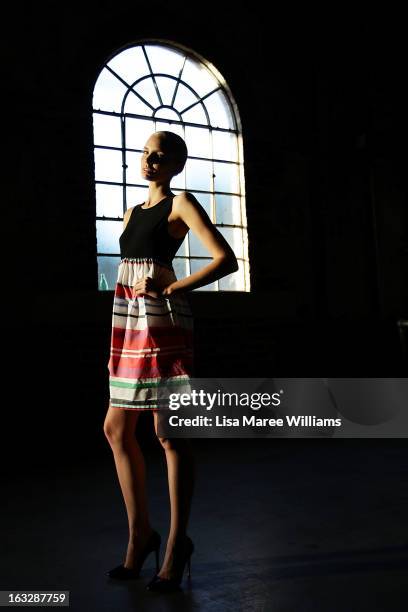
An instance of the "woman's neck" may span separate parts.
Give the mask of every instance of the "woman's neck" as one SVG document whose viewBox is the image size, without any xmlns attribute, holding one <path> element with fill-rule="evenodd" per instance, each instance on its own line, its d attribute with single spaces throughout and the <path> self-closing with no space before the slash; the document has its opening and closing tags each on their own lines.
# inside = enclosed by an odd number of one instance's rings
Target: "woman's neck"
<svg viewBox="0 0 408 612">
<path fill-rule="evenodd" d="M 153 205 L 159 202 L 159 201 L 172 194 L 170 187 L 170 185 L 164 185 L 154 186 L 150 185 L 148 195 L 144 203 L 148 206 Z"/>
</svg>

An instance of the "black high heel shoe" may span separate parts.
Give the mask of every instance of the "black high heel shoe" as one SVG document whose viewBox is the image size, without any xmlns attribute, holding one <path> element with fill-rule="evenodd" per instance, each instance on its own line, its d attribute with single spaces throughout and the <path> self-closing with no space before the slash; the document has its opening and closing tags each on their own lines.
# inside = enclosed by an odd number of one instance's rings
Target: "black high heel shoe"
<svg viewBox="0 0 408 612">
<path fill-rule="evenodd" d="M 186 535 L 184 554 L 178 553 L 177 565 L 180 567 L 177 577 L 168 579 L 159 577 L 158 575 L 158 569 L 152 580 L 146 585 L 146 589 L 149 590 L 164 593 L 180 590 L 180 585 L 183 575 L 186 563 L 187 563 L 188 573 L 188 578 L 191 579 L 191 556 L 194 550 L 194 545 L 192 540 Z"/>
<path fill-rule="evenodd" d="M 157 531 L 153 531 L 148 540 L 145 547 L 140 556 L 134 568 L 127 568 L 122 564 L 107 572 L 107 575 L 111 578 L 125 580 L 138 578 L 143 564 L 147 557 L 151 552 L 155 551 L 156 561 L 156 572 L 159 572 L 159 551 L 161 543 L 161 537 Z"/>
</svg>

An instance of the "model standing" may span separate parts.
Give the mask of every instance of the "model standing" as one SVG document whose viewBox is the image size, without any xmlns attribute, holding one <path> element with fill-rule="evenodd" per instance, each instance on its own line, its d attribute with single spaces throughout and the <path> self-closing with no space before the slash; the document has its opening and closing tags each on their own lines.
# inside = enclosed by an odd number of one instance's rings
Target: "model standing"
<svg viewBox="0 0 408 612">
<path fill-rule="evenodd" d="M 185 566 L 190 560 L 194 545 L 187 532 L 194 482 L 194 464 L 190 440 L 181 438 L 158 438 L 165 451 L 168 473 L 171 519 L 164 559 L 159 572 L 159 551 L 162 537 L 150 526 L 146 494 L 144 457 L 134 434 L 140 410 L 153 411 L 156 436 L 160 403 L 156 391 L 161 380 L 184 385 L 193 374 L 193 319 L 186 293 L 238 270 L 235 254 L 194 196 L 187 191 L 174 196 L 170 188 L 171 179 L 183 170 L 187 157 L 187 150 L 184 140 L 174 133 L 165 131 L 152 134 L 146 143 L 141 160 L 141 176 L 150 182 L 147 201 L 127 210 L 124 217 L 124 230 L 120 238 L 121 257 L 113 304 L 111 351 L 109 362 L 110 403 L 104 424 L 104 431 L 111 447 L 128 516 L 129 538 L 125 562 L 107 573 L 114 579 L 137 578 L 145 559 L 152 552 L 156 552 L 156 574 L 147 586 L 150 590 L 167 591 L 179 588 Z M 214 258 L 209 264 L 187 277 L 177 280 L 171 263 L 190 228 Z"/>
</svg>

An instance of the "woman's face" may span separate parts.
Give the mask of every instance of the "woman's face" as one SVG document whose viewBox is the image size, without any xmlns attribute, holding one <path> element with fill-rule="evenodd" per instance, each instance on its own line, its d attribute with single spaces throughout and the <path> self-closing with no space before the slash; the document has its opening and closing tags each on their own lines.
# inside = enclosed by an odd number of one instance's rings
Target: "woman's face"
<svg viewBox="0 0 408 612">
<path fill-rule="evenodd" d="M 170 180 L 178 170 L 176 162 L 169 151 L 164 147 L 160 137 L 153 135 L 146 142 L 143 153 L 141 157 L 141 174 L 143 178 L 149 181 L 161 181 Z"/>
</svg>

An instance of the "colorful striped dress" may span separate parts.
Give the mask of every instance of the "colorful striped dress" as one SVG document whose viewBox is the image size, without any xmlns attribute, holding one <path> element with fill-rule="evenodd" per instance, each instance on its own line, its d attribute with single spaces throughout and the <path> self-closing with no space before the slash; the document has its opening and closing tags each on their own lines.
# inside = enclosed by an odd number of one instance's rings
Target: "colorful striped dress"
<svg viewBox="0 0 408 612">
<path fill-rule="evenodd" d="M 132 410 L 158 410 L 164 406 L 159 387 L 168 386 L 179 392 L 183 392 L 183 387 L 188 389 L 188 382 L 193 373 L 193 317 L 189 301 L 185 292 L 156 297 L 147 294 L 132 298 L 132 288 L 136 281 L 145 276 L 153 277 L 161 289 L 177 279 L 171 262 L 185 238 L 175 239 L 168 232 L 168 218 L 171 212 L 174 195 L 170 195 L 150 208 L 143 209 L 141 203 L 132 209 L 127 225 L 119 239 L 121 257 L 114 294 L 110 354 L 108 366 L 109 374 L 110 407 Z"/>
</svg>

